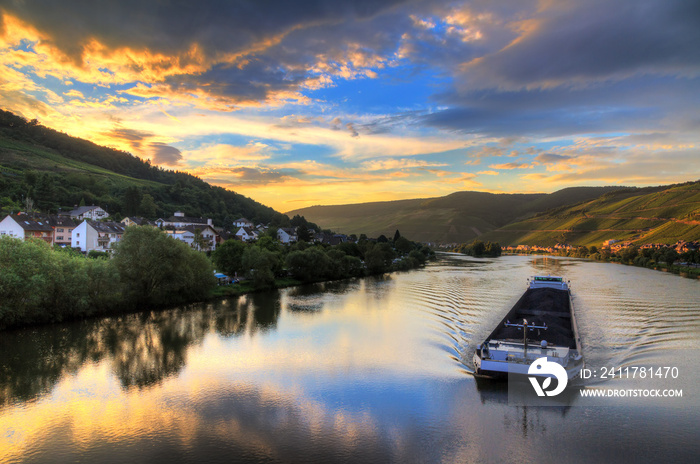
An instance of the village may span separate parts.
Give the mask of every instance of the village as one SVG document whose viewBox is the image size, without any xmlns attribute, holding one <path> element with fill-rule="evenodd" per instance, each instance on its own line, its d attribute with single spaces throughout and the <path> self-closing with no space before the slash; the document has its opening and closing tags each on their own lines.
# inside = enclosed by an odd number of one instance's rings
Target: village
<svg viewBox="0 0 700 464">
<path fill-rule="evenodd" d="M 128 226 L 150 226 L 160 228 L 172 238 L 187 243 L 193 249 L 204 252 L 213 251 L 226 240 L 232 239 L 244 242 L 252 242 L 265 235 L 275 237 L 283 244 L 295 243 L 300 239 L 296 228 L 279 228 L 275 231 L 266 224 L 256 224 L 243 217 L 233 221 L 229 228 L 216 227 L 211 219 L 198 217 L 189 217 L 179 210 L 167 218 L 159 218 L 154 221 L 141 217 L 126 217 L 118 222 L 109 220 L 110 214 L 98 205 L 76 207 L 72 210 L 53 215 L 37 213 L 20 213 L 6 216 L 0 223 L 0 236 L 6 235 L 24 240 L 28 238 L 42 239 L 51 245 L 73 248 L 87 254 L 91 252 L 111 253 L 115 244 L 119 242 Z M 351 235 L 322 233 L 312 229 L 305 232 L 309 242 L 336 245 L 340 243 L 356 241 L 356 237 Z"/>
</svg>

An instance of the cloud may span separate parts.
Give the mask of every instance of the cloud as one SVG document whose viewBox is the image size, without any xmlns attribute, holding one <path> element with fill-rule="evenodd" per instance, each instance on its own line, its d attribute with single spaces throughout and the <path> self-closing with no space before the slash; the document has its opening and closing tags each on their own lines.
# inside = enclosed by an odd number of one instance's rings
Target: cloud
<svg viewBox="0 0 700 464">
<path fill-rule="evenodd" d="M 480 171 L 476 173 L 479 175 L 499 175 L 499 172 L 497 171 L 491 170 L 488 170 L 484 171 Z"/>
<path fill-rule="evenodd" d="M 181 151 L 174 147 L 158 142 L 153 142 L 149 144 L 149 148 L 154 164 L 162 164 L 170 166 L 176 165 L 183 157 Z"/>
<path fill-rule="evenodd" d="M 232 164 L 250 161 L 261 161 L 269 159 L 275 153 L 274 149 L 265 143 L 253 141 L 244 146 L 238 146 L 227 144 L 205 144 L 193 150 L 186 150 L 182 153 L 185 161 L 190 165 L 194 166 L 214 164 L 215 165 L 223 163 Z"/>
<path fill-rule="evenodd" d="M 345 2 L 312 2 L 301 7 L 285 1 L 274 1 L 263 4 L 216 1 L 202 5 L 162 2 L 154 3 L 126 0 L 110 7 L 108 15 L 100 6 L 82 2 L 79 6 L 64 2 L 60 7 L 48 1 L 31 0 L 4 4 L 1 12 L 5 42 L 16 46 L 21 38 L 33 53 L 24 53 L 26 60 L 37 74 L 103 85 L 134 84 L 123 90 L 128 95 L 146 98 L 157 97 L 183 101 L 201 107 L 219 110 L 234 109 L 240 106 L 289 101 L 306 102 L 301 90 L 333 85 L 333 79 L 375 78 L 375 69 L 384 67 L 400 35 L 400 27 L 390 26 L 397 17 L 393 9 L 400 1 L 374 2 L 360 0 Z M 374 27 L 385 32 L 381 34 L 366 34 Z"/>
<path fill-rule="evenodd" d="M 416 159 L 408 159 L 404 158 L 400 159 L 390 158 L 392 159 L 380 159 L 365 161 L 361 163 L 360 167 L 362 170 L 373 171 L 404 169 L 423 167 L 435 167 L 446 166 L 446 163 L 436 162 L 432 162 Z"/>
<path fill-rule="evenodd" d="M 125 141 L 135 150 L 140 151 L 143 143 L 156 135 L 151 132 L 125 128 L 121 128 L 116 128 L 104 133 L 105 136 Z"/>
<path fill-rule="evenodd" d="M 537 163 L 526 163 L 508 162 L 510 163 L 495 164 L 489 165 L 490 168 L 495 169 L 509 170 L 518 169 L 530 169 L 534 167 Z"/>
<path fill-rule="evenodd" d="M 552 2 L 520 23 L 522 33 L 507 46 L 497 52 L 480 57 L 465 64 L 462 73 L 470 88 L 531 89 L 558 86 L 576 87 L 589 85 L 594 82 L 624 79 L 636 74 L 674 75 L 696 77 L 700 71 L 700 56 L 697 51 L 697 45 L 700 41 L 700 9 L 697 4 L 681 0 L 621 0 L 613 2 L 599 0 L 586 2 Z"/>
</svg>

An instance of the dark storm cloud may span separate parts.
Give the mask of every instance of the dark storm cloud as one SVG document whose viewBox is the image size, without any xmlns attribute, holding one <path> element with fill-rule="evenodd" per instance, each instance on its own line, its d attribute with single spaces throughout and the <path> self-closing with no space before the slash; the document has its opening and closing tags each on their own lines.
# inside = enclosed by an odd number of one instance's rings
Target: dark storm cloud
<svg viewBox="0 0 700 464">
<path fill-rule="evenodd" d="M 700 82 L 693 79 L 679 79 L 643 76 L 633 79 L 577 89 L 562 87 L 547 89 L 511 91 L 485 90 L 461 94 L 447 93 L 440 96 L 438 101 L 450 105 L 449 109 L 426 115 L 422 120 L 427 124 L 446 129 L 470 133 L 479 133 L 497 136 L 558 136 L 625 131 L 647 131 L 668 130 L 673 132 L 697 130 L 700 124 L 696 109 L 700 103 Z"/>
<path fill-rule="evenodd" d="M 287 0 L 265 1 L 149 2 L 129 0 L 117 2 L 26 0 L 12 0 L 0 7 L 0 14 L 11 15 L 37 28 L 43 36 L 42 43 L 54 46 L 74 65 L 84 66 L 85 52 L 98 43 L 105 48 L 97 48 L 100 54 L 130 50 L 125 66 L 139 77 L 129 78 L 145 83 L 147 91 L 141 85 L 133 95 L 154 96 L 159 93 L 196 91 L 218 101 L 217 109 L 241 103 L 266 102 L 281 92 L 285 95 L 303 88 L 306 81 L 322 75 L 348 74 L 347 65 L 353 70 L 372 67 L 377 56 L 393 53 L 403 30 L 411 21 L 405 13 L 397 16 L 395 10 L 404 0 L 376 2 L 372 0 L 291 2 Z"/>
<path fill-rule="evenodd" d="M 180 150 L 174 147 L 162 143 L 154 142 L 149 145 L 153 158 L 154 164 L 163 164 L 172 166 L 178 163 L 183 157 Z"/>
<path fill-rule="evenodd" d="M 58 2 L 51 0 L 11 0 L 0 7 L 5 11 L 36 27 L 63 51 L 77 62 L 81 57 L 82 47 L 94 38 L 111 48 L 128 47 L 170 53 L 188 49 L 195 42 L 210 54 L 220 51 L 231 52 L 244 50 L 251 44 L 295 28 L 354 19 L 367 19 L 401 1 L 389 1 L 359 0 L 338 2 L 271 0 L 263 2 L 254 0 L 244 1 L 221 0 L 204 2 L 123 0 L 118 2 L 97 2 L 90 0 L 77 0 Z"/>
<path fill-rule="evenodd" d="M 531 20 L 528 27 L 532 29 L 508 47 L 467 66 L 463 76 L 469 86 L 518 88 L 537 86 L 565 85 L 574 86 L 585 85 L 592 81 L 624 78 L 636 73 L 648 73 L 664 75 L 699 75 L 700 66 L 700 2 L 681 0 L 617 0 L 612 2 L 605 0 L 590 2 L 572 2 L 564 7 L 558 6 Z"/>
</svg>

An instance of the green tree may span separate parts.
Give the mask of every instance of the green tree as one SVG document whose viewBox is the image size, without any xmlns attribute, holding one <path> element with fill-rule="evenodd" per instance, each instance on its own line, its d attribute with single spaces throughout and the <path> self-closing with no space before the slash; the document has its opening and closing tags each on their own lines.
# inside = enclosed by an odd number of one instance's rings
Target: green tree
<svg viewBox="0 0 700 464">
<path fill-rule="evenodd" d="M 404 254 L 408 254 L 415 248 L 412 242 L 404 237 L 400 236 L 394 242 L 394 246 L 399 253 Z M 398 229 L 397 232 L 398 234 Z"/>
<path fill-rule="evenodd" d="M 252 280 L 253 284 L 257 288 L 266 288 L 270 287 L 274 284 L 275 276 L 281 269 L 281 263 L 278 255 L 268 250 L 259 248 L 258 246 L 249 246 L 244 252 L 242 258 L 242 264 L 246 271 L 246 277 Z"/>
<path fill-rule="evenodd" d="M 155 218 L 157 214 L 157 206 L 153 197 L 149 194 L 144 194 L 141 200 L 139 207 L 140 214 L 144 217 L 149 218 Z"/>
<path fill-rule="evenodd" d="M 476 257 L 478 257 L 483 256 L 486 250 L 485 243 L 479 240 L 474 240 L 470 246 L 471 250 L 471 254 Z"/>
<path fill-rule="evenodd" d="M 329 275 L 331 270 L 331 261 L 321 248 L 312 247 L 302 251 L 293 251 L 288 254 L 286 260 L 286 266 L 288 270 L 294 278 L 305 281 L 317 281 Z"/>
<path fill-rule="evenodd" d="M 401 239 L 401 235 L 398 229 L 395 232 L 393 239 L 393 242 L 396 243 L 396 242 L 400 237 Z"/>
<path fill-rule="evenodd" d="M 281 253 L 281 246 L 275 235 L 275 239 L 268 234 L 264 234 L 261 238 L 258 239 L 256 244 L 258 247 L 266 249 L 275 253 Z"/>
<path fill-rule="evenodd" d="M 668 266 L 672 266 L 678 259 L 679 255 L 674 248 L 669 247 L 664 251 L 663 258 L 664 256 L 664 261 Z"/>
<path fill-rule="evenodd" d="M 215 249 L 215 250 L 212 254 L 212 259 L 218 270 L 230 276 L 238 275 L 242 275 L 244 271 L 242 260 L 245 251 L 248 246 L 241 241 L 232 239 L 229 239 Z"/>
<path fill-rule="evenodd" d="M 312 234 L 306 224 L 302 224 L 297 227 L 297 236 L 299 241 L 310 242 L 311 242 L 312 238 Z"/>
<path fill-rule="evenodd" d="M 385 272 L 387 270 L 387 266 L 384 257 L 384 255 L 378 246 L 371 246 L 365 253 L 365 259 L 364 259 L 367 270 L 370 274 L 376 274 Z"/>
<path fill-rule="evenodd" d="M 123 201 L 124 205 L 124 215 L 129 216 L 138 215 L 140 206 L 142 200 L 142 196 L 140 191 L 137 187 L 131 186 L 126 189 L 124 193 Z"/>
<path fill-rule="evenodd" d="M 168 305 L 205 298 L 216 284 L 211 265 L 206 255 L 193 250 L 184 242 L 173 239 L 155 227 L 129 227 L 115 248 L 113 261 L 118 270 L 121 280 L 125 285 L 131 302 L 137 304 Z"/>
</svg>

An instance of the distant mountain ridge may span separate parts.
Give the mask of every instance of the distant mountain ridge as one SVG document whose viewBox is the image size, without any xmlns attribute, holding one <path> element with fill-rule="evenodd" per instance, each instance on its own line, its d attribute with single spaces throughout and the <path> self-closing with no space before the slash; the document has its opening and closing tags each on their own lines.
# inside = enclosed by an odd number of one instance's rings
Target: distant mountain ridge
<svg viewBox="0 0 700 464">
<path fill-rule="evenodd" d="M 328 228 L 345 233 L 365 233 L 370 236 L 391 235 L 398 229 L 403 235 L 415 241 L 446 243 L 462 243 L 481 237 L 514 221 L 525 218 L 546 210 L 590 200 L 626 187 L 570 187 L 553 193 L 515 194 L 498 194 L 471 191 L 454 193 L 443 197 L 329 206 L 314 206 L 286 212 L 288 216 L 301 215 L 324 228 Z"/>
</svg>

